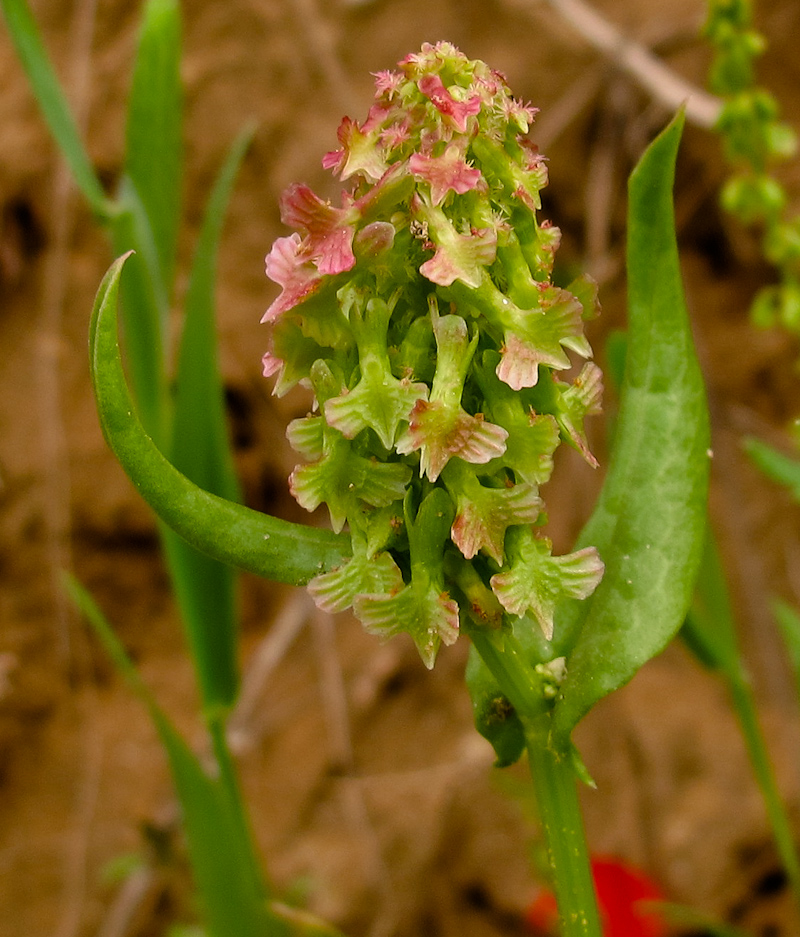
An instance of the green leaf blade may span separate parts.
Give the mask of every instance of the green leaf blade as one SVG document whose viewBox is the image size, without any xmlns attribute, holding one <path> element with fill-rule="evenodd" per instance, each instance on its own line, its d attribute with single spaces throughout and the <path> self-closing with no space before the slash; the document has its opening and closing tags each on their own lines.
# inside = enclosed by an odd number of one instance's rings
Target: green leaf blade
<svg viewBox="0 0 800 937">
<path fill-rule="evenodd" d="M 177 0 L 148 0 L 144 10 L 131 90 L 128 105 L 125 172 L 142 202 L 152 230 L 159 264 L 160 281 L 168 295 L 173 280 L 180 216 L 182 161 L 182 91 L 180 79 L 181 28 L 180 7 Z"/>
<path fill-rule="evenodd" d="M 192 868 L 209 932 L 212 937 L 271 937 L 286 934 L 289 929 L 272 915 L 267 902 L 267 891 L 262 872 L 255 864 L 250 843 L 243 840 L 241 826 L 224 785 L 220 780 L 209 775 L 149 691 L 109 623 L 89 593 L 73 577 L 66 577 L 65 586 L 71 598 L 84 615 L 126 681 L 147 707 L 168 757 L 181 808 Z"/>
<path fill-rule="evenodd" d="M 758 439 L 750 437 L 744 441 L 744 448 L 751 459 L 762 472 L 773 481 L 788 488 L 796 500 L 800 501 L 800 463 L 797 459 L 787 456 Z"/>
<path fill-rule="evenodd" d="M 120 208 L 111 225 L 112 245 L 117 256 L 132 252 L 121 287 L 123 330 L 134 395 L 140 417 L 148 433 L 162 445 L 167 431 L 167 391 L 164 360 L 165 331 L 164 326 L 167 310 L 166 296 L 160 283 L 154 242 L 144 207 L 130 183 L 123 180 L 120 195 Z"/>
<path fill-rule="evenodd" d="M 207 718 L 214 718 L 221 713 L 227 713 L 235 702 L 239 686 L 238 648 L 238 625 L 235 588 L 235 574 L 233 569 L 194 549 L 171 529 L 162 525 L 161 533 L 163 545 L 200 689 L 204 711 Z"/>
<path fill-rule="evenodd" d="M 562 628 L 578 637 L 568 657 L 568 673 L 554 712 L 554 734 L 565 737 L 597 700 L 627 682 L 646 661 L 662 650 L 679 628 L 688 609 L 702 549 L 707 500 L 709 432 L 704 387 L 691 336 L 681 283 L 672 202 L 674 167 L 683 122 L 680 114 L 648 149 L 630 179 L 628 254 L 630 327 L 628 357 L 614 452 L 597 508 L 580 536 L 578 546 L 596 545 L 606 566 L 604 578 L 593 597 L 585 605 L 565 608 Z"/>
<path fill-rule="evenodd" d="M 212 190 L 206 210 L 191 270 L 185 303 L 185 320 L 180 344 L 172 434 L 171 462 L 199 486 L 230 500 L 241 500 L 241 495 L 230 452 L 225 415 L 223 387 L 219 371 L 214 302 L 217 254 L 225 212 L 236 175 L 254 134 L 252 128 L 246 128 L 234 142 Z"/>
<path fill-rule="evenodd" d="M 350 555 L 348 538 L 326 531 L 291 523 L 262 514 L 204 491 L 190 481 L 167 460 L 144 430 L 137 416 L 125 379 L 117 337 L 116 311 L 120 279 L 127 255 L 114 262 L 103 280 L 96 299 L 90 329 L 90 356 L 92 377 L 100 421 L 106 440 L 136 488 L 160 518 L 194 548 L 216 560 L 285 583 L 303 585 L 316 575 L 341 565 Z"/>
<path fill-rule="evenodd" d="M 46 123 L 71 171 L 76 184 L 96 214 L 102 218 L 107 218 L 114 213 L 94 170 L 58 78 L 49 57 L 27 0 L 0 0 L 0 8 L 4 14 L 11 38 L 29 81 Z"/>
<path fill-rule="evenodd" d="M 218 367 L 214 301 L 216 258 L 225 210 L 237 171 L 253 133 L 249 130 L 236 139 L 209 198 L 193 264 L 185 304 L 185 320 L 181 339 L 173 414 L 170 462 L 200 488 L 232 501 L 242 500 L 231 457 L 224 408 L 223 386 Z M 164 539 L 167 555 L 197 671 L 206 711 L 232 706 L 238 689 L 237 618 L 233 570 L 192 549 L 173 532 L 166 529 Z"/>
</svg>

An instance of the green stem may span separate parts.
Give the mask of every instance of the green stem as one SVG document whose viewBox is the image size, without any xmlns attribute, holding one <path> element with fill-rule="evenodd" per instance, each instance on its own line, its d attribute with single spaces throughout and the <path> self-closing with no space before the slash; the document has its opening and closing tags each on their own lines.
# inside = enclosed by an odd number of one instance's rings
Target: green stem
<svg viewBox="0 0 800 937">
<path fill-rule="evenodd" d="M 546 842 L 560 918 L 561 937 L 603 937 L 596 900 L 589 856 L 578 798 L 576 777 L 569 751 L 550 748 L 551 705 L 542 694 L 540 678 L 529 664 L 520 646 L 512 636 L 473 629 L 470 636 L 478 653 L 497 681 L 503 693 L 513 705 L 525 728 L 526 743 L 537 805 Z"/>
<path fill-rule="evenodd" d="M 547 846 L 554 888 L 559 910 L 562 937 L 601 937 L 602 929 L 597 908 L 594 885 L 580 809 L 575 772 L 568 753 L 553 751 L 535 738 L 528 741 L 528 756 L 537 804 Z"/>
<path fill-rule="evenodd" d="M 797 901 L 800 901 L 800 865 L 792 831 L 782 799 L 776 783 L 769 756 L 758 720 L 751 687 L 745 675 L 726 674 L 726 681 L 738 717 L 750 760 L 758 783 L 761 789 L 777 848 Z"/>
</svg>

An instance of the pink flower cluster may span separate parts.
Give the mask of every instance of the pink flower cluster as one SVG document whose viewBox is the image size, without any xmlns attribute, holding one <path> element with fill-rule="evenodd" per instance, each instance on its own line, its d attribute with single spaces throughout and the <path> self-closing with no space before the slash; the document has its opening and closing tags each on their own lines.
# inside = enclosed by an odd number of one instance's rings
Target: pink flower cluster
<svg viewBox="0 0 800 937">
<path fill-rule="evenodd" d="M 537 111 L 515 100 L 500 74 L 442 41 L 403 59 L 396 70 L 375 74 L 375 100 L 362 124 L 345 117 L 338 130 L 339 147 L 325 155 L 322 165 L 348 184 L 337 207 L 300 184 L 291 185 L 281 199 L 281 218 L 295 232 L 276 240 L 266 260 L 267 275 L 282 289 L 263 317 L 271 333 L 262 366 L 281 395 L 300 382 L 314 389 L 316 412 L 290 426 L 289 440 L 309 462 L 296 468 L 289 482 L 297 500 L 310 511 L 325 503 L 336 530 L 350 529 L 354 557 L 343 567 L 315 578 L 310 588 L 320 606 L 334 611 L 352 606 L 367 628 L 385 634 L 410 631 L 427 665 L 432 665 L 440 644 L 455 641 L 462 614 L 484 623 L 503 619 L 536 622 L 548 640 L 554 634 L 556 604 L 563 598 L 588 596 L 603 572 L 594 550 L 553 558 L 549 541 L 533 532 L 545 509 L 538 489 L 552 471 L 552 453 L 562 437 L 595 465 L 584 431 L 584 417 L 598 411 L 602 387 L 599 369 L 589 360 L 572 384 L 555 376 L 573 367 L 573 356 L 592 357 L 582 326 L 597 313 L 596 290 L 584 279 L 564 290 L 551 284 L 552 261 L 561 236 L 557 228 L 537 218 L 540 191 L 547 181 L 546 163 L 527 135 Z"/>
</svg>

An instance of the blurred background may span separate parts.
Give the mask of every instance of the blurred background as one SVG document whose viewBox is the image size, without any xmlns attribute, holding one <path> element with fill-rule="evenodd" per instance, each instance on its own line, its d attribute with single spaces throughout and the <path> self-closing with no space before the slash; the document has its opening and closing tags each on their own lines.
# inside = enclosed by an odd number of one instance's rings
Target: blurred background
<svg viewBox="0 0 800 937">
<path fill-rule="evenodd" d="M 67 603 L 59 587 L 58 570 L 71 567 L 97 599 L 158 698 L 190 739 L 202 746 L 195 689 L 151 516 L 105 447 L 94 412 L 87 363 L 87 327 L 94 293 L 112 257 L 105 237 L 68 181 L 4 30 L 0 25 L 0 902 L 0 935 L 154 937 L 193 917 L 191 889 L 165 759 L 147 716 Z M 184 0 L 185 178 L 181 257 L 186 270 L 211 182 L 237 132 L 252 118 L 258 128 L 236 185 L 222 241 L 217 292 L 221 357 L 233 443 L 248 505 L 295 521 L 308 519 L 289 496 L 286 479 L 296 460 L 284 437 L 285 425 L 309 406 L 302 394 L 275 399 L 259 368 L 266 341 L 258 320 L 278 291 L 263 273 L 264 256 L 282 228 L 277 197 L 294 180 L 336 199 L 339 186 L 319 165 L 344 113 L 362 121 L 372 101 L 372 77 L 427 41 L 446 39 L 505 74 L 515 95 L 541 109 L 531 135 L 550 161 L 542 215 L 562 228 L 561 269 L 587 270 L 600 282 L 603 313 L 589 335 L 602 366 L 607 334 L 624 325 L 625 179 L 647 143 L 669 118 L 677 101 L 661 77 L 650 90 L 601 45 L 603 33 L 581 7 L 544 0 Z M 540 882 L 535 821 L 519 773 L 491 771 L 491 748 L 475 734 L 463 681 L 466 642 L 443 651 L 432 675 L 402 639 L 383 646 L 348 618 L 319 616 L 300 592 L 244 576 L 241 585 L 242 655 L 250 676 L 233 737 L 260 847 L 276 884 L 353 936 L 524 934 L 523 915 Z M 797 341 L 781 330 L 754 330 L 747 317 L 751 296 L 773 276 L 754 237 L 721 213 L 716 200 L 727 171 L 702 103 L 711 50 L 699 34 L 706 12 L 703 0 L 595 0 L 592 8 L 696 90 L 678 166 L 676 208 L 687 295 L 709 392 L 714 438 L 712 513 L 735 597 L 742 642 L 783 793 L 795 820 L 800 802 L 800 717 L 768 602 L 775 593 L 800 606 L 799 509 L 747 462 L 738 441 L 751 433 L 791 452 L 790 424 L 800 413 Z M 584 791 L 590 848 L 634 862 L 660 883 L 667 896 L 766 937 L 800 934 L 760 798 L 723 687 L 676 643 L 580 725 L 577 739 L 598 789 Z M 140 6 L 118 0 L 39 0 L 32 5 L 102 180 L 112 191 L 121 172 L 125 112 Z M 800 5 L 794 0 L 758 0 L 755 23 L 769 43 L 758 72 L 791 123 L 800 117 Z M 555 548 L 565 552 L 591 509 L 607 451 L 602 418 L 589 428 L 601 468 L 594 472 L 573 452 L 562 452 L 546 496 Z M 795 214 L 800 208 L 800 160 L 778 169 Z"/>
</svg>

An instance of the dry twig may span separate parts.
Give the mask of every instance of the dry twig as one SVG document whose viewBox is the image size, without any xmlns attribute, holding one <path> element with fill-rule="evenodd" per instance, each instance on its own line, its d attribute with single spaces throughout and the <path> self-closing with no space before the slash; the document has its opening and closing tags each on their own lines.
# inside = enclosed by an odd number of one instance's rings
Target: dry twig
<svg viewBox="0 0 800 937">
<path fill-rule="evenodd" d="M 514 4 L 531 14 L 539 4 L 545 3 L 587 41 L 617 67 L 635 80 L 646 92 L 672 112 L 685 103 L 687 120 L 700 127 L 711 128 L 716 123 L 722 103 L 719 99 L 686 81 L 646 48 L 623 34 L 619 29 L 583 0 L 513 0 Z"/>
<path fill-rule="evenodd" d="M 314 604 L 304 590 L 295 590 L 283 606 L 273 624 L 252 655 L 245 672 L 238 701 L 229 721 L 227 733 L 229 746 L 235 754 L 240 755 L 252 747 L 257 742 L 258 734 L 255 728 L 255 716 L 269 678 L 308 621 Z"/>
</svg>

